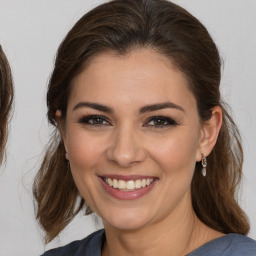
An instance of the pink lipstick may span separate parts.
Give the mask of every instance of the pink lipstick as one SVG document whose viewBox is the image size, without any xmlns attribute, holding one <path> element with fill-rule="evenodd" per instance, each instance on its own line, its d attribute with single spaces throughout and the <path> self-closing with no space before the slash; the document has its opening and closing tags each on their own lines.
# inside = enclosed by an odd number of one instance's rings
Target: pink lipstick
<svg viewBox="0 0 256 256">
<path fill-rule="evenodd" d="M 109 175 L 105 176 L 99 176 L 99 179 L 104 189 L 112 196 L 120 200 L 134 200 L 139 198 L 145 195 L 151 191 L 151 190 L 157 182 L 158 178 L 150 176 L 145 176 L 133 175 L 129 176 L 115 175 Z"/>
</svg>

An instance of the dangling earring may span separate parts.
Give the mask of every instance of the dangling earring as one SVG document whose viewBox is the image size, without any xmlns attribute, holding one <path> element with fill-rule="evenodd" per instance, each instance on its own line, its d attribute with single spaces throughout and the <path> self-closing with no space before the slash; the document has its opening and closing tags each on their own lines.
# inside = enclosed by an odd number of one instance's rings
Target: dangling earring
<svg viewBox="0 0 256 256">
<path fill-rule="evenodd" d="M 201 152 L 202 158 L 202 168 L 203 166 L 202 170 L 202 174 L 205 178 L 206 174 L 207 160 L 204 154 L 202 153 Z"/>
</svg>

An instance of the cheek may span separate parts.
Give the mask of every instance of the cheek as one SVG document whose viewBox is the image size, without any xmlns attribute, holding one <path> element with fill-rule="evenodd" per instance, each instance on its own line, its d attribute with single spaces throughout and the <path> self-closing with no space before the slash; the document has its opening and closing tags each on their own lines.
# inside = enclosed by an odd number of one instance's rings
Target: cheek
<svg viewBox="0 0 256 256">
<path fill-rule="evenodd" d="M 97 140 L 92 136 L 86 135 L 85 133 L 81 132 L 72 132 L 72 130 L 69 131 L 67 138 L 67 148 L 69 156 L 70 163 L 72 164 L 76 171 L 79 171 L 83 172 L 87 170 L 87 168 L 92 168 L 98 163 L 103 150 L 104 150 L 99 144 Z"/>
<path fill-rule="evenodd" d="M 102 147 L 100 147 L 97 141 L 93 136 L 89 136 L 82 132 L 74 131 L 70 130 L 67 137 L 67 147 L 72 175 L 74 179 L 76 185 L 80 193 L 90 207 L 94 209 L 95 203 L 94 199 L 96 194 L 98 193 L 95 185 L 94 184 L 98 182 L 98 178 L 96 174 L 97 168 L 99 165 L 99 160 L 102 155 Z"/>
<path fill-rule="evenodd" d="M 181 131 L 181 132 L 171 135 L 162 140 L 152 144 L 151 149 L 151 157 L 164 169 L 166 174 L 169 172 L 173 173 L 177 172 L 178 173 L 183 172 L 187 173 L 189 172 L 193 173 L 196 161 L 196 157 L 198 148 L 198 143 L 199 139 L 198 138 L 197 133 Z"/>
</svg>

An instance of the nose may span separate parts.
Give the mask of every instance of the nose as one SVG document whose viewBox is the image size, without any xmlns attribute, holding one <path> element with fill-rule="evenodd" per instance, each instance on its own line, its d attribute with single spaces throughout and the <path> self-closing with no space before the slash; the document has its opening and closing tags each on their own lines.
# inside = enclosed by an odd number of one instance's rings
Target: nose
<svg viewBox="0 0 256 256">
<path fill-rule="evenodd" d="M 108 161 L 114 162 L 116 164 L 122 167 L 127 168 L 144 161 L 146 157 L 146 150 L 144 149 L 142 141 L 138 133 L 139 132 L 134 131 L 133 129 L 126 126 L 115 131 L 112 136 L 110 145 L 107 149 L 106 153 Z"/>
</svg>

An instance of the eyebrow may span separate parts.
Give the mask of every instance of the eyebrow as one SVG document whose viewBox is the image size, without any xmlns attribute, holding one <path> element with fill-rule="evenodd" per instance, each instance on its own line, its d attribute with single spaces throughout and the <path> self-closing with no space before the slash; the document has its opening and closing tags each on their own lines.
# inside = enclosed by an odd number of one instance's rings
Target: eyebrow
<svg viewBox="0 0 256 256">
<path fill-rule="evenodd" d="M 180 110 L 180 111 L 185 112 L 185 110 L 180 106 L 174 103 L 170 102 L 164 102 L 166 103 L 155 104 L 142 107 L 139 112 L 141 113 L 152 112 L 150 111 L 155 111 L 168 108 Z"/>
<path fill-rule="evenodd" d="M 107 106 L 101 104 L 95 103 L 85 102 L 82 102 L 78 103 L 78 104 L 74 106 L 73 111 L 74 111 L 80 108 L 86 107 L 90 108 L 104 112 L 109 113 L 113 113 L 114 111 L 113 109 Z"/>
<path fill-rule="evenodd" d="M 174 103 L 170 102 L 164 102 L 166 103 L 162 103 L 144 106 L 145 107 L 140 108 L 139 113 L 142 114 L 148 112 L 150 112 L 168 108 L 180 110 L 180 111 L 185 112 L 185 110 L 180 106 Z M 114 113 L 114 111 L 113 109 L 109 107 L 98 103 L 85 102 L 81 102 L 79 103 L 73 107 L 73 111 L 74 111 L 80 108 L 86 107 L 101 111 L 107 113 Z"/>
</svg>

